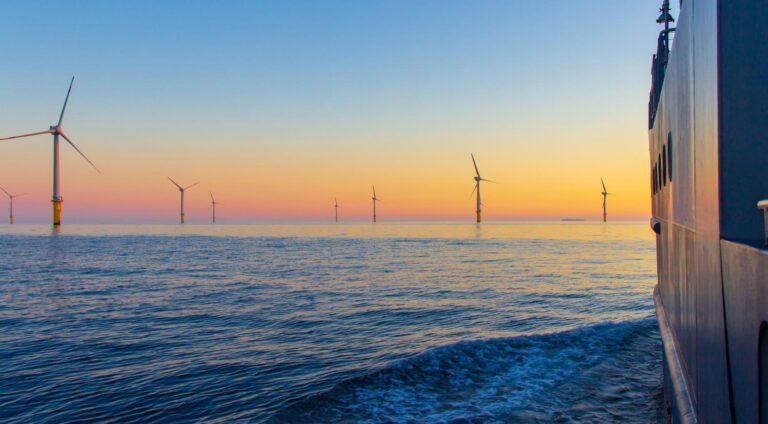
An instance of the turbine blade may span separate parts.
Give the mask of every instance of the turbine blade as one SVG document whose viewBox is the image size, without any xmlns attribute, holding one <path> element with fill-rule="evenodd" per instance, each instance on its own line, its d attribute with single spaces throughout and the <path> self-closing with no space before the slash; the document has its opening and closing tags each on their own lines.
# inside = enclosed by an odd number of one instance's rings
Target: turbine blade
<svg viewBox="0 0 768 424">
<path fill-rule="evenodd" d="M 1 190 L 7 195 L 10 197 L 13 197 L 10 193 L 5 190 L 4 188 L 0 187 L 0 191 Z"/>
<path fill-rule="evenodd" d="M 478 187 L 478 183 L 476 183 L 469 197 L 471 198 L 474 194 Z"/>
<path fill-rule="evenodd" d="M 494 181 L 482 178 L 479 180 L 486 182 L 497 184 L 499 184 L 499 183 Z"/>
<path fill-rule="evenodd" d="M 375 187 L 376 186 L 372 185 L 373 191 L 373 195 L 374 199 L 376 196 Z"/>
<path fill-rule="evenodd" d="M 169 180 L 181 190 L 183 190 L 183 188 L 177 183 L 169 177 L 168 178 Z"/>
<path fill-rule="evenodd" d="M 473 162 L 474 168 L 475 168 L 477 177 L 480 177 L 479 169 L 478 168 L 474 157 L 472 153 L 471 156 Z"/>
<path fill-rule="evenodd" d="M 195 186 L 199 184 L 199 182 L 197 182 L 193 184 L 183 188 L 185 190 L 186 190 Z"/>
<path fill-rule="evenodd" d="M 58 122 L 57 127 L 60 127 L 62 123 L 65 111 L 71 91 L 74 79 L 74 76 L 73 76 L 70 83 L 62 110 L 60 116 L 60 118 Z"/>
<path fill-rule="evenodd" d="M 49 130 L 48 131 L 44 131 L 32 133 L 21 135 L 3 138 L 0 138 L 0 141 L 20 138 L 38 135 L 45 134 L 49 134 L 53 132 L 54 131 Z"/>
<path fill-rule="evenodd" d="M 101 174 L 101 172 L 98 167 L 95 166 L 84 154 L 64 133 L 60 133 L 61 136 L 79 153 L 95 170 Z"/>
<path fill-rule="evenodd" d="M 601 182 L 603 189 L 604 192 L 607 192 L 607 189 L 606 188 L 603 180 L 601 176 Z"/>
<path fill-rule="evenodd" d="M 212 192 L 209 192 L 211 199 L 213 203 L 216 203 L 213 195 Z"/>
</svg>

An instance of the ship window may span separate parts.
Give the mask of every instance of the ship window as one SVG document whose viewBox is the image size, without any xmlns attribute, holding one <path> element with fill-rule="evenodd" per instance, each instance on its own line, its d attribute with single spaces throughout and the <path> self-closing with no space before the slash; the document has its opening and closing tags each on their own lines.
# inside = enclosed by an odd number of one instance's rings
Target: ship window
<svg viewBox="0 0 768 424">
<path fill-rule="evenodd" d="M 660 191 L 663 188 L 661 172 L 662 171 L 661 166 L 661 154 L 658 155 L 657 163 L 658 185 Z"/>
<path fill-rule="evenodd" d="M 662 168 L 662 181 L 664 186 L 666 186 L 667 180 L 667 147 L 668 146 L 664 145 L 662 151 L 662 162 L 661 160 Z"/>
<path fill-rule="evenodd" d="M 667 172 L 670 182 L 672 181 L 673 173 L 673 163 L 672 140 L 672 133 L 670 132 L 668 133 L 667 152 Z"/>
</svg>

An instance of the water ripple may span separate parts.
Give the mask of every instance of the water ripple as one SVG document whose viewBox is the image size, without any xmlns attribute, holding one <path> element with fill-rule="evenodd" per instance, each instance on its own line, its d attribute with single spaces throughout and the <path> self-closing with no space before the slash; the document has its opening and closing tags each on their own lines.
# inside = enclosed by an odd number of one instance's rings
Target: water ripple
<svg viewBox="0 0 768 424">
<path fill-rule="evenodd" d="M 651 289 L 655 281 L 653 241 L 640 226 L 624 225 L 614 227 L 545 225 L 538 229 L 498 226 L 468 227 L 430 225 L 376 228 L 345 226 L 337 236 L 328 228 L 307 227 L 292 234 L 284 227 L 235 228 L 210 229 L 81 228 L 79 234 L 51 235 L 38 228 L 0 229 L 0 394 L 0 415 L 4 422 L 144 421 L 245 421 L 249 422 L 428 421 L 652 421 L 658 412 L 660 380 L 659 340 L 652 317 Z"/>
</svg>

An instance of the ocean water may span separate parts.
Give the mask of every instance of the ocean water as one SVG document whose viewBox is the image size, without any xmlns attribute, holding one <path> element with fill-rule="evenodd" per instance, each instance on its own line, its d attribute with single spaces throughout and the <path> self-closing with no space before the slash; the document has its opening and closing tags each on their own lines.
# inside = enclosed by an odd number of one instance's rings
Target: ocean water
<svg viewBox="0 0 768 424">
<path fill-rule="evenodd" d="M 291 423 L 394 422 L 658 422 L 661 416 L 661 347 L 652 301 L 655 272 L 654 241 L 646 223 L 518 223 L 437 223 L 175 226 L 65 225 L 58 233 L 43 225 L 0 225 L 0 419 L 5 423 L 99 421 L 136 422 L 287 422 Z"/>
</svg>

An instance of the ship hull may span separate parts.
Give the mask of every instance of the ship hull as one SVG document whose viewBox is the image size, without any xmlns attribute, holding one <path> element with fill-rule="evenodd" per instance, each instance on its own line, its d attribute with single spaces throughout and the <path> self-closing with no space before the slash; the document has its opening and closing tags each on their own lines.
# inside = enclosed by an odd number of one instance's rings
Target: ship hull
<svg viewBox="0 0 768 424">
<path fill-rule="evenodd" d="M 671 422 L 768 422 L 763 396 L 768 395 L 768 351 L 768 330 L 767 255 L 762 211 L 755 207 L 758 201 L 768 197 L 768 43 L 768 2 L 750 1 L 686 0 L 681 7 L 670 56 L 661 73 L 654 61 L 654 81 L 649 108 L 650 183 L 652 195 L 653 227 L 656 232 L 658 284 L 655 299 L 665 354 L 664 378 L 666 415 Z"/>
</svg>

